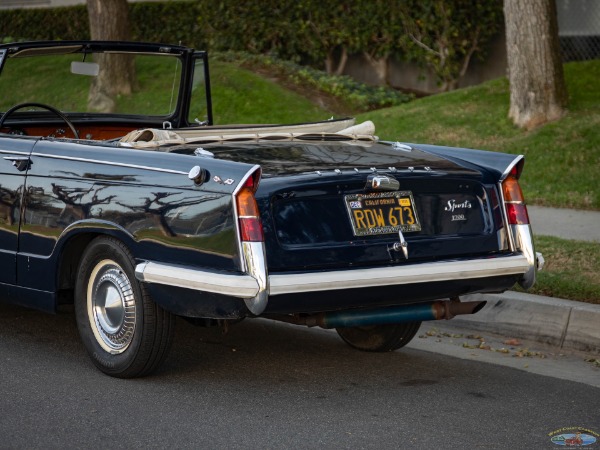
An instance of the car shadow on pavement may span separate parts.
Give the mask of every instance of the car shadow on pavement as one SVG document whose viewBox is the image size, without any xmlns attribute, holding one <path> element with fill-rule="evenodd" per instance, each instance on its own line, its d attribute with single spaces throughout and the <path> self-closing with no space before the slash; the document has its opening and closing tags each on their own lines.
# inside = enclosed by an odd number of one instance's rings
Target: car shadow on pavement
<svg viewBox="0 0 600 450">
<path fill-rule="evenodd" d="M 231 327 L 225 334 L 220 327 L 208 328 L 194 326 L 182 319 L 177 319 L 174 343 L 166 362 L 146 380 L 167 381 L 170 377 L 222 382 L 251 379 L 262 380 L 265 384 L 325 379 L 340 373 L 350 377 L 362 378 L 367 371 L 376 377 L 390 377 L 390 365 L 394 371 L 394 377 L 398 382 L 421 383 L 413 377 L 416 369 L 430 364 L 427 354 L 413 349 L 404 349 L 391 353 L 370 353 L 357 351 L 347 346 L 334 331 L 315 328 L 308 328 L 261 319 L 248 319 Z M 60 366 L 61 370 L 67 372 L 71 370 L 93 374 L 94 378 L 97 372 L 80 341 L 73 313 L 66 312 L 53 315 L 17 306 L 0 303 L 0 359 L 12 359 L 13 363 L 33 367 L 43 364 Z M 439 381 L 430 377 L 426 383 L 433 384 Z"/>
<path fill-rule="evenodd" d="M 220 328 L 203 328 L 194 326 L 183 320 L 178 321 L 175 341 L 170 355 L 165 364 L 166 370 L 172 373 L 187 373 L 204 379 L 216 375 L 219 380 L 234 382 L 241 377 L 245 379 L 260 379 L 267 385 L 275 383 L 325 379 L 341 374 L 362 379 L 367 372 L 371 376 L 390 377 L 390 366 L 394 366 L 393 377 L 397 380 L 412 381 L 417 367 L 430 364 L 425 353 L 406 348 L 390 353 L 372 353 L 355 350 L 346 345 L 333 330 L 325 330 L 318 328 L 308 328 L 262 319 L 248 319 L 230 328 L 225 334 Z M 436 384 L 439 379 L 428 379 L 427 384 Z"/>
</svg>

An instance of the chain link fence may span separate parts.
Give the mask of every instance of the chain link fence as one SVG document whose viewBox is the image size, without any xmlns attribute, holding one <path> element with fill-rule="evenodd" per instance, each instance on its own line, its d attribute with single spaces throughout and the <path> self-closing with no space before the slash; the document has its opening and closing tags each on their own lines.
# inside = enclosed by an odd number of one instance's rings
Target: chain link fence
<svg viewBox="0 0 600 450">
<path fill-rule="evenodd" d="M 559 31 L 559 37 L 563 62 L 595 59 L 600 58 L 600 0 L 556 0 L 558 17 Z"/>
</svg>

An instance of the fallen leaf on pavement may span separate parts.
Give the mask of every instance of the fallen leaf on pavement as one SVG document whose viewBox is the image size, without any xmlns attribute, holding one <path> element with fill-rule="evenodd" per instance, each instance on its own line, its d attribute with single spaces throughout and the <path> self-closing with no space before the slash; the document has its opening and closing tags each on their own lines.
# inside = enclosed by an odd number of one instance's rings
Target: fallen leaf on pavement
<svg viewBox="0 0 600 450">
<path fill-rule="evenodd" d="M 590 363 L 595 366 L 600 368 L 600 359 L 596 359 L 590 358 L 589 359 L 585 359 L 585 361 Z"/>
</svg>

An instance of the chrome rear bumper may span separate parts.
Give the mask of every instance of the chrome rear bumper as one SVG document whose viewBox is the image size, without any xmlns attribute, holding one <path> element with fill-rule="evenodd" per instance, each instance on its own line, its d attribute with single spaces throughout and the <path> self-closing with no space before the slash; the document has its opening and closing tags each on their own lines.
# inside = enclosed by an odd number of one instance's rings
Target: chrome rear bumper
<svg viewBox="0 0 600 450">
<path fill-rule="evenodd" d="M 447 281 L 459 279 L 470 279 L 523 274 L 529 270 L 529 263 L 526 257 L 522 255 L 495 258 L 459 260 L 450 260 L 428 263 L 386 267 L 335 271 L 286 274 L 274 274 L 269 277 L 270 283 L 269 292 L 271 296 L 285 294 L 347 289 L 352 289 L 391 285 L 414 284 Z"/>
<path fill-rule="evenodd" d="M 533 269 L 528 255 L 519 254 L 501 257 L 449 260 L 427 263 L 371 268 L 300 273 L 270 274 L 267 282 L 260 282 L 249 274 L 236 274 L 210 271 L 154 262 L 143 262 L 136 267 L 136 276 L 138 280 L 149 283 L 156 283 L 224 295 L 244 299 L 250 311 L 257 316 L 264 311 L 271 296 L 299 293 L 304 293 L 408 284 L 413 284 L 514 275 L 526 279 Z"/>
</svg>

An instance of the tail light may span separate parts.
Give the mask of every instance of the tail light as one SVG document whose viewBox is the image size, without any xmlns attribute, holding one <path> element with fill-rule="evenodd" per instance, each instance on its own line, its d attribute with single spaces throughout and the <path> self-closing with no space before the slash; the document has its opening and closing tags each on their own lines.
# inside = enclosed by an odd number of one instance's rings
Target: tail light
<svg viewBox="0 0 600 450">
<path fill-rule="evenodd" d="M 522 191 L 518 181 L 520 171 L 516 165 L 502 183 L 502 188 L 508 221 L 509 225 L 514 225 L 529 224 L 529 218 Z"/>
<path fill-rule="evenodd" d="M 246 242 L 264 242 L 264 235 L 258 207 L 256 200 L 254 195 L 258 187 L 258 183 L 260 178 L 260 170 L 257 170 L 248 178 L 236 195 L 236 204 L 240 236 L 241 241 Z"/>
</svg>

